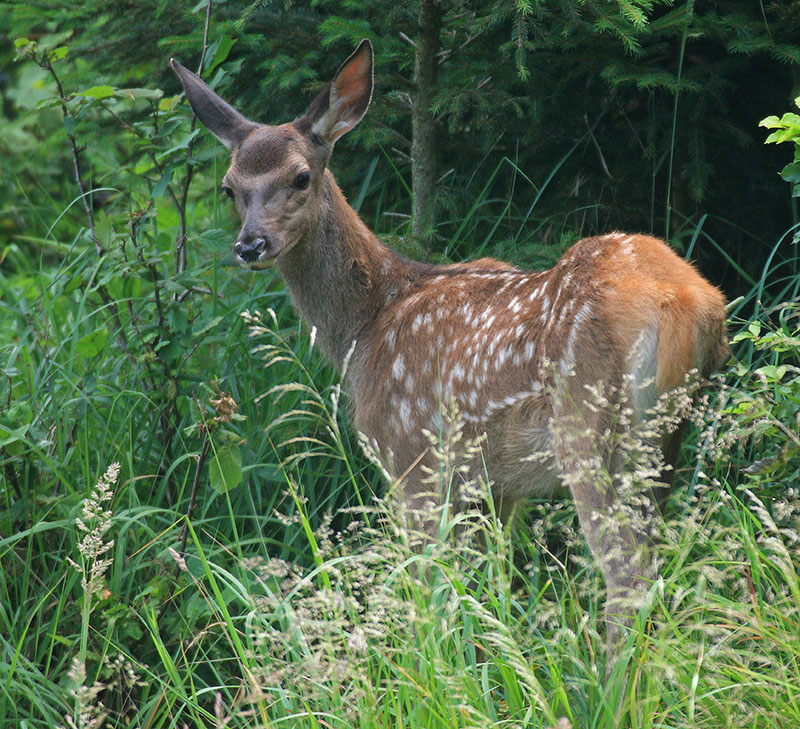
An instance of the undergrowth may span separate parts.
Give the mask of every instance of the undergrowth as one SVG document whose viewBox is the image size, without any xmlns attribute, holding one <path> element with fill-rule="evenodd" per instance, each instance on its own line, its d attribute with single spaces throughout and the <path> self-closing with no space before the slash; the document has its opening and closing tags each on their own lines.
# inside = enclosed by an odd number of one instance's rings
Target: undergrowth
<svg viewBox="0 0 800 729">
<path fill-rule="evenodd" d="M 568 500 L 534 504 L 510 534 L 485 510 L 438 513 L 440 539 L 423 549 L 409 522 L 384 493 L 384 479 L 347 426 L 343 393 L 291 312 L 276 278 L 245 274 L 224 264 L 233 222 L 219 205 L 210 180 L 195 180 L 196 201 L 187 204 L 191 165 L 218 161 L 217 150 L 193 149 L 194 132 L 171 98 L 102 87 L 55 93 L 51 107 L 82 125 L 111 112 L 122 121 L 125 193 L 109 187 L 118 170 L 100 169 L 90 194 L 109 194 L 80 226 L 74 219 L 85 198 L 76 192 L 71 206 L 28 200 L 43 227 L 3 251 L 0 345 L 0 726 L 41 727 L 559 727 L 795 727 L 800 725 L 800 438 L 799 261 L 790 230 L 770 251 L 762 275 L 731 308 L 735 360 L 687 440 L 666 525 L 660 573 L 616 664 L 605 656 L 601 582 Z M 504 250 L 531 264 L 558 254 L 520 241 L 551 223 L 503 202 L 496 221 L 488 219 L 485 191 L 477 190 L 473 207 L 445 251 L 480 255 Z M 19 47 L 54 78 L 66 51 L 34 43 Z M 726 248 L 706 234 L 701 221 L 686 238 L 689 257 L 701 245 Z M 381 169 L 366 178 L 356 198 L 381 192 Z"/>
<path fill-rule="evenodd" d="M 4 600 L 4 616 L 11 640 L 4 639 L 4 719 L 26 726 L 197 726 L 646 727 L 795 726 L 800 719 L 800 549 L 800 494 L 795 486 L 799 464 L 795 433 L 798 400 L 797 311 L 792 305 L 781 309 L 781 322 L 795 324 L 793 331 L 765 324 L 740 331 L 734 344 L 751 344 L 762 367 L 739 370 L 743 380 L 735 388 L 726 386 L 704 413 L 694 456 L 683 465 L 681 485 L 668 512 L 660 571 L 617 662 L 607 666 L 602 613 L 603 585 L 580 534 L 570 501 L 533 505 L 511 536 L 489 511 L 453 512 L 445 507 L 436 515 L 440 538 L 424 547 L 401 506 L 366 493 L 347 510 L 315 502 L 311 478 L 321 469 L 342 469 L 354 483 L 365 483 L 363 468 L 344 442 L 339 385 L 316 384 L 308 369 L 315 358 L 308 347 L 289 348 L 273 317 L 249 318 L 258 356 L 271 368 L 290 364 L 305 380 L 276 385 L 270 397 L 301 395 L 266 431 L 279 454 L 280 493 L 263 519 L 288 535 L 285 543 L 265 535 L 234 541 L 207 512 L 186 518 L 187 540 L 181 549 L 178 521 L 143 536 L 136 522 L 159 521 L 156 512 L 129 504 L 132 474 L 122 481 L 114 465 L 66 519 L 38 522 L 33 529 L 3 540 L 4 560 L 15 560 L 3 574 L 3 596 L 19 595 L 19 602 Z M 31 571 L 39 559 L 25 543 L 58 531 L 72 544 L 67 574 L 45 582 Z M 26 566 L 35 602 L 11 590 Z M 156 565 L 162 582 L 135 584 Z M 241 523 L 257 515 L 231 503 Z M 473 488 L 487 496 L 488 484 L 476 482 Z"/>
</svg>

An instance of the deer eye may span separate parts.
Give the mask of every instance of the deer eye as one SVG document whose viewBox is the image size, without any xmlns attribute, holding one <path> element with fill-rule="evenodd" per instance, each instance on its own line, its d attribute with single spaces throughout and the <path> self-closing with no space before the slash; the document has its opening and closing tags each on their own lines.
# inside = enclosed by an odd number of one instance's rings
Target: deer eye
<svg viewBox="0 0 800 729">
<path fill-rule="evenodd" d="M 310 180 L 310 174 L 307 170 L 298 174 L 295 179 L 293 183 L 294 187 L 299 190 L 303 190 L 307 188 L 309 184 Z"/>
<path fill-rule="evenodd" d="M 233 200 L 234 198 L 234 193 L 232 189 L 226 185 L 222 185 L 220 188 L 220 192 L 225 194 L 229 199 Z"/>
</svg>

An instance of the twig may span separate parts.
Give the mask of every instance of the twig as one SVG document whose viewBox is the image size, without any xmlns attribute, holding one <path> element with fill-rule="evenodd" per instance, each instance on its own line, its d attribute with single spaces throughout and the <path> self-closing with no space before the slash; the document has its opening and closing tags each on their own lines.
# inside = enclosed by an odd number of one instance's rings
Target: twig
<svg viewBox="0 0 800 729">
<path fill-rule="evenodd" d="M 178 302 L 181 303 L 192 293 L 212 296 L 214 292 L 210 289 L 204 287 L 192 286 L 188 286 L 178 297 Z M 217 293 L 218 298 L 224 298 L 221 293 Z"/>
</svg>

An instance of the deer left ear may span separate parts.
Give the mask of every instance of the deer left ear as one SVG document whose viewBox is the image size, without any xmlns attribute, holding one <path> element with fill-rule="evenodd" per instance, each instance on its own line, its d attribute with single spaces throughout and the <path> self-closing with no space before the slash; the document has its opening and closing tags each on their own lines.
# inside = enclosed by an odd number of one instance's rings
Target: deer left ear
<svg viewBox="0 0 800 729">
<path fill-rule="evenodd" d="M 371 42 L 365 38 L 354 52 L 340 67 L 333 79 L 311 104 L 305 114 L 294 122 L 299 130 L 310 135 L 316 141 L 330 146 L 340 137 L 355 127 L 363 118 L 370 104 L 373 87 L 373 50 Z"/>
</svg>

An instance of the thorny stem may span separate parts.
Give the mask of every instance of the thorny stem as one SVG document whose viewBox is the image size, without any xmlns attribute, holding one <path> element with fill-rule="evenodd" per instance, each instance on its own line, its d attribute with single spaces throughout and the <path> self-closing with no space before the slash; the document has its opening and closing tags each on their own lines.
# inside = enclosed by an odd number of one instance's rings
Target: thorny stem
<svg viewBox="0 0 800 729">
<path fill-rule="evenodd" d="M 65 130 L 70 143 L 73 161 L 73 168 L 75 180 L 80 192 L 81 200 L 88 219 L 90 236 L 94 244 L 98 257 L 102 257 L 105 251 L 97 238 L 93 212 L 89 197 L 90 192 L 83 180 L 80 164 L 80 150 L 73 134 L 65 126 Z M 105 306 L 109 309 L 115 326 L 116 336 L 123 351 L 127 351 L 127 341 L 119 315 L 116 303 L 112 300 L 104 286 L 98 285 L 97 290 Z M 45 52 L 39 59 L 33 54 L 33 60 L 50 74 L 55 82 L 58 94 L 59 102 L 64 120 L 68 119 L 69 111 L 66 102 L 67 98 L 60 80 L 48 56 Z"/>
<path fill-rule="evenodd" d="M 89 222 L 90 232 L 98 257 L 102 257 L 104 250 L 96 237 L 95 224 L 92 207 L 89 200 L 89 193 L 82 178 L 80 166 L 79 151 L 74 135 L 65 127 L 72 151 L 74 177 L 79 189 L 81 200 Z M 44 54 L 40 63 L 51 75 L 56 85 L 63 117 L 65 121 L 70 114 L 66 104 L 66 97 L 60 80 L 52 65 L 50 58 Z"/>
<path fill-rule="evenodd" d="M 193 175 L 194 166 L 191 161 L 192 156 L 194 139 L 191 139 L 188 144 L 186 153 L 187 171 L 180 197 L 180 202 L 178 206 L 179 228 L 176 250 L 176 266 L 178 274 L 184 272 L 187 264 L 186 243 L 186 211 L 189 190 Z M 202 50 L 196 76 L 201 76 L 203 70 L 205 57 L 208 47 L 208 40 L 210 25 L 211 8 L 213 0 L 208 0 L 206 8 Z M 190 128 L 190 134 L 194 132 L 196 125 L 196 119 L 193 115 Z"/>
</svg>

